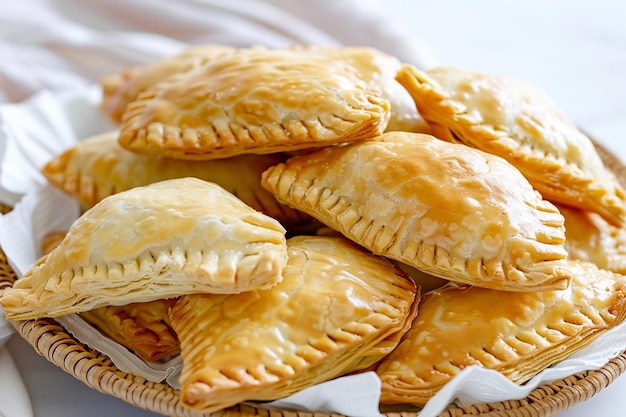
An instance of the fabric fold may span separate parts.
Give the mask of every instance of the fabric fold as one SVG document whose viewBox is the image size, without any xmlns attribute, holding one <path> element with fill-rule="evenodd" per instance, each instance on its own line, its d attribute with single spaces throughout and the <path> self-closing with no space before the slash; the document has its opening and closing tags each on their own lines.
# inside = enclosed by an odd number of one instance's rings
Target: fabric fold
<svg viewBox="0 0 626 417">
<path fill-rule="evenodd" d="M 2 388 L 0 391 L 0 416 L 7 417 L 33 417 L 33 412 L 30 399 L 27 391 L 22 381 L 18 370 L 11 356 L 9 351 L 5 348 L 0 347 L 0 374 L 2 382 Z M 0 318 L 0 344 L 2 340 L 3 327 L 2 318 Z"/>
</svg>

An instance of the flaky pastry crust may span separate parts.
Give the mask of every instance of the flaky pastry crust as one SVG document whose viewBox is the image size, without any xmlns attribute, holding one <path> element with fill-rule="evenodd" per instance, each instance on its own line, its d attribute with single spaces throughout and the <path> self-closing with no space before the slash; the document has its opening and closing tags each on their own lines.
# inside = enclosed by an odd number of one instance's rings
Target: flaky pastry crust
<svg viewBox="0 0 626 417">
<path fill-rule="evenodd" d="M 626 228 L 612 225 L 596 213 L 558 204 L 559 210 L 564 217 L 566 230 L 566 240 L 565 245 L 569 259 L 584 261 L 594 263 L 600 268 L 626 275 Z"/>
<path fill-rule="evenodd" d="M 165 181 L 125 191 L 104 199 L 74 222 L 63 241 L 51 252 L 43 257 L 0 297 L 7 319 L 18 320 L 59 316 L 89 310 L 106 305 L 121 305 L 170 298 L 194 292 L 235 293 L 260 288 L 267 288 L 281 281 L 287 254 L 285 230 L 276 220 L 254 210 L 217 185 L 193 177 Z"/>
<path fill-rule="evenodd" d="M 354 46 L 332 47 L 309 46 L 303 49 L 309 52 L 322 54 L 332 58 L 344 61 L 355 68 L 358 72 L 361 78 L 376 89 L 381 91 L 382 97 L 390 103 L 390 118 L 385 131 L 404 131 L 420 133 L 430 133 L 430 129 L 425 121 L 419 114 L 412 98 L 406 90 L 395 78 L 403 63 L 396 57 L 371 47 Z"/>
<path fill-rule="evenodd" d="M 419 290 L 410 278 L 386 259 L 375 256 L 344 238 L 311 236 L 297 236 L 288 240 L 288 260 L 281 283 L 268 290 L 251 291 L 235 295 L 190 295 L 182 297 L 172 309 L 171 321 L 180 339 L 184 366 L 181 375 L 181 402 L 185 407 L 206 412 L 212 412 L 246 400 L 268 400 L 281 398 L 304 388 L 349 372 L 368 367 L 393 350 L 418 310 Z"/>
<path fill-rule="evenodd" d="M 148 302 L 134 303 L 121 306 L 105 306 L 80 313 L 80 317 L 123 346 L 129 349 L 140 358 L 146 361 L 158 361 L 180 354 L 180 343 L 169 322 L 169 309 L 175 304 L 176 299 L 162 299 Z"/>
<path fill-rule="evenodd" d="M 220 56 L 235 52 L 235 48 L 223 45 L 213 44 L 192 46 L 174 56 L 161 59 L 142 65 L 132 67 L 120 73 L 105 76 L 100 81 L 102 95 L 101 110 L 108 118 L 117 123 L 121 123 L 123 115 L 128 104 L 136 99 L 145 90 L 172 76 L 194 69 Z"/>
<path fill-rule="evenodd" d="M 570 261 L 574 281 L 567 290 L 525 293 L 498 291 L 452 283 L 423 295 L 419 314 L 396 350 L 382 360 L 376 371 L 382 380 L 381 404 L 406 403 L 423 405 L 449 381 L 464 369 L 474 365 L 496 370 L 515 383 L 523 383 L 547 367 L 564 359 L 587 345 L 603 333 L 622 322 L 626 314 L 626 282 L 623 276 L 599 269 L 594 264 Z"/>
<path fill-rule="evenodd" d="M 105 306 L 80 313 L 81 318 L 97 328 L 104 334 L 130 350 L 143 360 L 150 361 L 158 361 L 180 353 L 180 344 L 176 335 L 169 323 L 169 310 L 173 305 L 176 299 L 163 299 L 141 303 L 133 303 L 121 306 Z M 64 239 L 66 232 L 58 230 L 49 233 L 43 238 L 42 249 L 44 256 L 55 249 Z"/>
<path fill-rule="evenodd" d="M 292 158 L 263 172 L 262 185 L 281 201 L 307 213 L 356 242 L 377 254 L 389 257 L 441 278 L 491 288 L 522 291 L 566 288 L 571 276 L 566 264 L 564 219 L 554 205 L 541 198 L 519 171 L 502 158 L 459 144 L 452 144 L 427 135 L 404 132 L 389 132 L 377 138 L 347 146 L 327 148 L 310 154 Z"/>
<path fill-rule="evenodd" d="M 311 218 L 285 205 L 278 203 L 272 195 L 260 186 L 260 177 L 262 172 L 269 167 L 283 161 L 285 157 L 279 154 L 256 155 L 248 154 L 228 158 L 209 161 L 187 161 L 161 157 L 152 157 L 131 152 L 120 146 L 118 142 L 119 131 L 115 130 L 84 139 L 69 149 L 49 161 L 41 170 L 47 180 L 78 200 L 84 208 L 90 208 L 104 198 L 119 192 L 169 179 L 193 177 L 218 184 L 251 207 L 276 219 L 287 228 L 299 226 L 310 223 Z"/>
<path fill-rule="evenodd" d="M 244 153 L 256 153 L 260 154 L 327 146 L 332 144 L 359 141 L 383 132 L 389 120 L 389 103 L 360 78 L 356 70 L 344 62 L 320 55 L 293 50 L 240 50 L 236 53 L 223 56 L 207 64 L 161 83 L 141 94 L 138 100 L 128 106 L 123 119 L 119 140 L 122 146 L 134 152 L 184 159 L 201 160 L 222 158 Z"/>
<path fill-rule="evenodd" d="M 537 190 L 548 200 L 596 212 L 613 224 L 618 226 L 626 224 L 626 192 L 613 173 L 607 169 L 591 141 L 567 116 L 546 93 L 530 82 L 448 67 L 435 68 L 425 72 L 405 64 L 396 77 L 412 96 L 422 117 L 427 121 L 435 136 L 453 142 L 460 142 L 503 157 L 517 167 Z"/>
</svg>

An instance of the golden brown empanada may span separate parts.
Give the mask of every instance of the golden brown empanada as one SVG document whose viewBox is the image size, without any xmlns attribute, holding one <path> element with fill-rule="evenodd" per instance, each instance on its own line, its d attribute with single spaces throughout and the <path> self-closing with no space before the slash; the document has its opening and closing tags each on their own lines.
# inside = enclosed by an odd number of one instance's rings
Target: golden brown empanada
<svg viewBox="0 0 626 417">
<path fill-rule="evenodd" d="M 413 97 L 419 111 L 433 131 L 433 135 L 452 142 L 460 142 L 503 157 L 517 167 L 547 200 L 574 206 L 584 210 L 597 212 L 614 225 L 623 225 L 626 221 L 626 191 L 604 164 L 591 141 L 567 116 L 547 94 L 536 86 L 526 81 L 468 71 L 457 68 L 441 67 L 424 72 L 405 64 L 398 74 L 398 80 Z"/>
<path fill-rule="evenodd" d="M 80 317 L 120 344 L 133 352 L 139 357 L 147 361 L 157 361 L 180 353 L 180 344 L 176 335 L 169 323 L 169 310 L 177 299 L 166 299 L 142 303 L 136 303 L 120 306 L 106 306 L 80 313 Z M 62 231 L 55 231 L 47 234 L 44 238 L 42 245 L 43 255 L 47 254 L 56 248 L 64 239 L 66 232 Z"/>
<path fill-rule="evenodd" d="M 610 224 L 598 214 L 562 205 L 557 205 L 565 220 L 566 234 L 566 240 L 565 245 L 569 259 L 585 261 L 594 263 L 603 269 L 607 269 L 617 273 L 626 274 L 626 227 L 616 227 Z"/>
<path fill-rule="evenodd" d="M 153 62 L 129 68 L 121 73 L 103 77 L 100 81 L 102 96 L 101 109 L 112 121 L 120 123 L 127 105 L 136 99 L 140 93 L 173 75 L 179 74 L 196 68 L 211 60 L 220 56 L 234 52 L 235 48 L 227 46 L 214 44 L 207 44 L 190 47 L 179 54 Z"/>
<path fill-rule="evenodd" d="M 210 412 L 247 400 L 269 400 L 283 397 L 307 387 L 357 369 L 366 368 L 393 350 L 415 316 L 420 292 L 410 278 L 388 260 L 374 255 L 344 238 L 311 236 L 298 236 L 288 240 L 288 259 L 282 282 L 269 290 L 250 291 L 236 295 L 191 295 L 182 297 L 172 309 L 171 321 L 181 341 L 183 367 L 180 378 L 182 404 L 188 408 Z"/>
<path fill-rule="evenodd" d="M 402 65 L 401 61 L 396 57 L 383 52 L 375 48 L 355 46 L 331 47 L 309 46 L 303 49 L 312 53 L 319 53 L 346 62 L 354 67 L 359 73 L 361 78 L 377 89 L 381 91 L 383 98 L 390 102 L 390 117 L 386 131 L 406 131 L 422 133 L 430 133 L 429 127 L 417 111 L 414 101 L 403 86 L 396 81 L 396 75 Z"/>
<path fill-rule="evenodd" d="M 597 268 L 594 264 L 570 261 L 574 281 L 567 290 L 523 293 L 499 291 L 450 283 L 441 288 L 425 294 L 420 303 L 420 313 L 396 350 L 382 360 L 377 369 L 382 382 L 381 403 L 409 403 L 423 405 L 449 381 L 466 367 L 476 365 L 496 370 L 515 383 L 522 383 L 549 366 L 562 360 L 584 347 L 604 332 L 622 322 L 626 313 L 626 277 Z"/>
<path fill-rule="evenodd" d="M 134 303 L 121 306 L 105 306 L 80 313 L 80 317 L 123 346 L 135 353 L 138 357 L 147 361 L 157 361 L 180 354 L 180 343 L 169 322 L 169 310 L 174 304 L 177 299 L 161 299 L 148 302 Z"/>
<path fill-rule="evenodd" d="M 127 107 L 121 127 L 120 140 L 122 146 L 135 152 L 184 159 L 204 160 L 227 157 L 244 153 L 256 153 L 260 154 L 327 146 L 331 144 L 359 141 L 383 132 L 389 120 L 389 103 L 359 77 L 358 71 L 344 62 L 321 55 L 294 50 L 264 50 L 242 49 L 236 53 L 222 56 L 196 69 L 172 78 L 149 89 Z"/>
<path fill-rule="evenodd" d="M 43 238 L 41 246 L 42 251 L 43 255 L 45 255 L 51 252 L 62 242 L 66 235 L 67 231 L 61 230 L 55 230 L 47 233 Z"/>
<path fill-rule="evenodd" d="M 377 254 L 389 257 L 441 278 L 486 287 L 521 291 L 566 288 L 571 277 L 565 259 L 563 217 L 552 203 L 542 199 L 518 170 L 501 158 L 463 145 L 445 142 L 428 135 L 404 132 L 388 132 L 376 139 L 340 147 L 333 147 L 290 159 L 263 172 L 262 185 L 281 201 L 307 213 Z"/>
<path fill-rule="evenodd" d="M 91 207 L 104 198 L 118 192 L 168 179 L 187 177 L 194 177 L 217 184 L 240 199 L 251 207 L 277 219 L 287 228 L 311 222 L 310 217 L 287 206 L 278 203 L 274 197 L 260 186 L 260 176 L 265 169 L 284 160 L 280 154 L 256 155 L 242 155 L 224 159 L 208 161 L 184 161 L 136 154 L 121 147 L 117 141 L 118 131 L 111 131 L 85 139 L 61 154 L 55 157 L 42 168 L 42 172 L 49 181 L 77 199 L 86 208 Z"/>
<path fill-rule="evenodd" d="M 234 293 L 273 286 L 280 281 L 287 254 L 285 230 L 276 220 L 254 210 L 217 185 L 194 178 L 184 178 L 165 181 L 133 189 L 107 197 L 75 221 L 62 242 L 51 252 L 43 257 L 0 297 L 7 319 L 17 320 L 59 316 L 93 309 L 105 305 L 118 305 L 164 299 L 197 292 Z"/>
</svg>

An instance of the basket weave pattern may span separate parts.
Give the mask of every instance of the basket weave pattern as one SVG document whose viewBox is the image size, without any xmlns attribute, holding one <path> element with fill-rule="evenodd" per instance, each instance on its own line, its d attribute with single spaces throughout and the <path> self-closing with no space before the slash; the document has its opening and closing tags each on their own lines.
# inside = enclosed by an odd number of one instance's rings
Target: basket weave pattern
<svg viewBox="0 0 626 417">
<path fill-rule="evenodd" d="M 11 322 L 18 333 L 43 357 L 92 388 L 104 393 L 114 396 L 143 409 L 169 416 L 182 417 L 243 417 L 250 416 L 273 417 L 331 417 L 327 414 L 297 411 L 273 410 L 246 404 L 239 405 L 211 414 L 195 413 L 181 406 L 179 399 L 179 391 L 166 384 L 152 382 L 141 377 L 120 371 L 108 357 L 78 342 L 52 319 Z M 597 370 L 575 374 L 552 383 L 539 386 L 523 399 L 472 405 L 467 407 L 449 406 L 439 417 L 481 416 L 486 417 L 549 417 L 587 400 L 613 382 L 626 368 L 626 350 Z M 626 167 L 604 148 L 597 146 L 600 155 L 621 181 L 626 184 Z M 8 263 L 5 253 L 0 248 L 0 290 L 14 283 L 16 276 Z M 418 417 L 419 411 L 386 412 L 386 417 Z M 0 213 L 7 213 L 11 208 L 0 204 Z"/>
</svg>

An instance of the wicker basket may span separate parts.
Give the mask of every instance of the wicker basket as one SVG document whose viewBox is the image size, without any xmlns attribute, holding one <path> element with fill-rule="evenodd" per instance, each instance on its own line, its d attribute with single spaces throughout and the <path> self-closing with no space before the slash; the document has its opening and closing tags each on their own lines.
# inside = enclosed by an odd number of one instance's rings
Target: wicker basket
<svg viewBox="0 0 626 417">
<path fill-rule="evenodd" d="M 40 355 L 92 388 L 104 393 L 112 395 L 142 409 L 170 416 L 207 417 L 242 417 L 247 416 L 280 417 L 320 417 L 331 416 L 321 413 L 270 410 L 249 405 L 239 405 L 211 414 L 196 413 L 182 407 L 179 401 L 179 391 L 165 384 L 150 382 L 144 378 L 119 370 L 108 357 L 78 342 L 52 319 L 11 322 L 16 330 Z M 439 417 L 483 416 L 488 417 L 531 417 L 535 416 L 548 417 L 589 399 L 613 382 L 626 368 L 626 350 L 597 370 L 580 373 L 536 388 L 525 399 L 473 405 L 466 407 L 449 406 Z M 599 152 L 605 162 L 615 173 L 622 183 L 626 183 L 626 168 L 620 161 L 604 148 L 597 146 Z M 0 289 L 12 285 L 16 278 L 15 274 L 8 264 L 5 254 L 0 249 Z M 418 417 L 419 411 L 386 412 L 387 417 Z M 0 212 L 7 212 L 9 207 L 0 207 Z"/>
</svg>

